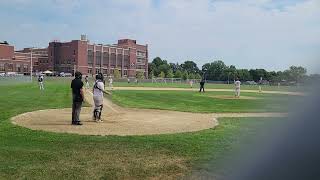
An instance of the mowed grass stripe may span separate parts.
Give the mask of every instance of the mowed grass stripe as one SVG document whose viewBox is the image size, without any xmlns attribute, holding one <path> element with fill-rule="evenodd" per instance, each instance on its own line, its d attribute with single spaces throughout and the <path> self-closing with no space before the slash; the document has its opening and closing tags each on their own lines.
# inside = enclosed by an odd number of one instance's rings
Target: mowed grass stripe
<svg viewBox="0 0 320 180">
<path fill-rule="evenodd" d="M 295 96 L 285 95 L 253 93 L 240 93 L 244 96 L 251 97 L 257 97 L 250 99 L 227 99 L 219 98 L 219 96 L 228 96 L 232 97 L 234 96 L 233 92 L 208 92 L 204 93 L 184 91 L 137 91 L 119 90 L 113 92 L 112 99 L 116 104 L 133 108 L 143 108 L 158 109 L 179 111 L 207 113 L 228 112 L 284 112 L 288 111 L 288 103 L 301 98 Z"/>
</svg>

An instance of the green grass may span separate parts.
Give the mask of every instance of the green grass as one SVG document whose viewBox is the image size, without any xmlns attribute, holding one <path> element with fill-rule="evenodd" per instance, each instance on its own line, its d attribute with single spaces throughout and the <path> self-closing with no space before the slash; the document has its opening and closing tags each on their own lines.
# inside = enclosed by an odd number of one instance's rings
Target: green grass
<svg viewBox="0 0 320 180">
<path fill-rule="evenodd" d="M 219 166 L 219 162 L 238 144 L 241 136 L 249 136 L 258 132 L 261 127 L 268 128 L 267 124 L 275 121 L 267 121 L 263 118 L 228 118 L 220 119 L 220 125 L 216 128 L 192 133 L 146 136 L 129 136 L 125 137 L 113 136 L 86 136 L 67 134 L 59 134 L 32 130 L 11 124 L 9 118 L 21 113 L 41 109 L 71 107 L 71 100 L 69 83 L 56 81 L 46 81 L 44 92 L 40 92 L 36 84 L 28 84 L 4 86 L 0 87 L 0 179 L 116 179 L 140 179 L 156 177 L 165 179 L 176 178 L 188 174 L 193 169 L 201 168 L 204 162 L 213 161 L 215 166 Z"/>
<path fill-rule="evenodd" d="M 177 88 L 190 88 L 190 85 L 187 83 L 169 83 L 171 82 L 165 83 L 146 83 L 148 82 L 142 83 L 135 83 L 119 82 L 115 82 L 113 83 L 114 87 L 149 87 L 170 88 L 168 87 Z M 306 87 L 299 86 L 301 87 L 293 86 L 280 86 L 279 88 L 276 86 L 262 85 L 262 90 L 265 91 L 303 91 L 307 88 Z M 232 84 L 218 84 L 206 83 L 204 88 L 213 89 L 234 89 L 234 85 Z M 258 86 L 256 85 L 241 85 L 241 89 L 246 90 L 258 90 Z M 193 87 L 194 88 L 198 89 L 199 88 L 199 84 L 194 82 Z"/>
<path fill-rule="evenodd" d="M 234 92 L 208 92 L 204 93 L 184 91 L 132 91 L 122 90 L 120 91 L 114 91 L 112 97 L 113 102 L 126 107 L 139 108 L 143 108 L 160 109 L 180 111 L 209 113 L 210 112 L 286 112 L 288 109 L 288 104 L 295 99 L 299 99 L 299 97 L 287 95 L 268 94 L 256 93 L 241 93 L 242 96 L 254 97 L 258 99 L 225 99 L 215 98 L 215 96 L 233 96 Z"/>
</svg>

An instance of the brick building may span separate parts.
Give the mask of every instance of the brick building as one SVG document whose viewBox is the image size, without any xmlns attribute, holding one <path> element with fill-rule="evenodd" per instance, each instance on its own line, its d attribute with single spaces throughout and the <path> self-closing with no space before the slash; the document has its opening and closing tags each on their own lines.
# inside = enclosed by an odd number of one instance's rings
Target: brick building
<svg viewBox="0 0 320 180">
<path fill-rule="evenodd" d="M 14 50 L 14 46 L 12 46 L 8 44 L 1 43 L 0 46 L 0 73 L 17 72 L 15 73 L 26 74 L 30 73 L 30 57 L 24 53 L 16 52 Z"/>
<path fill-rule="evenodd" d="M 49 70 L 58 73 L 62 72 L 74 74 L 74 71 L 79 71 L 86 75 L 93 75 L 101 72 L 107 75 L 114 75 L 115 71 L 119 71 L 120 77 L 136 77 L 136 72 L 142 72 L 147 79 L 148 77 L 148 45 L 140 45 L 136 43 L 136 40 L 126 39 L 118 40 L 118 43 L 113 45 L 93 44 L 89 43 L 85 36 L 81 35 L 81 40 L 73 40 L 69 42 L 60 42 L 56 41 L 50 42 L 48 48 L 25 48 L 19 51 L 14 51 L 14 47 L 6 43 L 0 43 L 0 72 L 16 72 L 22 74 L 30 74 L 31 69 L 30 64 L 32 56 L 33 72 L 37 72 Z"/>
<path fill-rule="evenodd" d="M 34 72 L 42 72 L 48 70 L 48 65 L 47 67 L 48 61 L 48 49 L 46 48 L 24 48 L 24 49 L 19 51 L 15 51 L 16 54 L 21 54 L 21 56 L 25 56 L 28 57 L 29 62 L 31 59 L 31 51 L 32 53 L 33 71 Z"/>
<path fill-rule="evenodd" d="M 30 74 L 31 68 L 30 64 L 31 62 L 31 50 L 30 48 L 26 48 L 20 51 L 14 51 L 14 46 L 10 45 L 6 43 L 0 43 L 0 73 L 4 73 L 13 72 L 20 74 L 26 74 L 24 75 Z M 45 68 L 47 67 L 42 67 L 42 70 L 39 65 L 39 61 L 48 61 L 47 48 L 33 48 L 32 50 L 32 54 L 33 72 L 42 71 L 48 70 Z"/>
<path fill-rule="evenodd" d="M 64 72 L 73 73 L 74 70 L 79 71 L 86 75 L 92 75 L 101 72 L 108 75 L 113 75 L 115 71 L 119 71 L 121 77 L 135 77 L 138 70 L 144 74 L 147 79 L 148 73 L 148 45 L 138 45 L 135 40 L 125 39 L 118 40 L 118 44 L 112 45 L 94 44 L 90 44 L 83 35 L 81 40 L 73 40 L 70 42 L 58 42 L 54 41 L 49 43 L 48 52 L 49 57 L 47 66 L 49 70 L 57 72 Z"/>
</svg>

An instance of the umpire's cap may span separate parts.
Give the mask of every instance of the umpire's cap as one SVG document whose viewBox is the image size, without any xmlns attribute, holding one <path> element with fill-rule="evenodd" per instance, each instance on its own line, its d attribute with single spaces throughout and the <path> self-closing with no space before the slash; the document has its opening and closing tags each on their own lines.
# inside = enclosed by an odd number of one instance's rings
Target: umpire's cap
<svg viewBox="0 0 320 180">
<path fill-rule="evenodd" d="M 82 78 L 82 73 L 78 71 L 76 71 L 75 74 L 75 78 L 80 79 Z"/>
</svg>

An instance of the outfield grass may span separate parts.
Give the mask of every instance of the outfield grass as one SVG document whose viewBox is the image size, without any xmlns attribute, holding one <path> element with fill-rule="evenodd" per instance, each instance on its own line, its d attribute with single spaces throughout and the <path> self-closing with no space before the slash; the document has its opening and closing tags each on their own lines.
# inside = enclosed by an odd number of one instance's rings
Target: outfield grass
<svg viewBox="0 0 320 180">
<path fill-rule="evenodd" d="M 220 124 L 217 128 L 191 133 L 164 135 L 119 137 L 115 136 L 86 136 L 66 134 L 60 134 L 31 130 L 11 124 L 9 118 L 21 113 L 41 109 L 71 107 L 71 102 L 69 82 L 46 82 L 44 92 L 39 91 L 36 83 L 30 84 L 3 86 L 0 89 L 0 179 L 113 179 L 122 178 L 139 179 L 156 177 L 165 179 L 176 178 L 188 174 L 192 169 L 201 167 L 204 162 L 213 161 L 215 166 L 219 167 L 219 161 L 238 143 L 241 136 L 256 134 L 259 128 L 268 128 L 269 121 L 264 121 L 264 118 L 228 118 L 220 119 Z M 118 93 L 128 93 L 124 91 Z M 116 92 L 116 96 L 121 95 Z"/>
<path fill-rule="evenodd" d="M 288 103 L 301 98 L 296 96 L 272 94 L 252 93 L 241 93 L 241 96 L 253 97 L 257 99 L 220 99 L 215 96 L 228 96 L 233 97 L 234 93 L 232 92 L 209 92 L 203 93 L 187 91 L 132 91 L 123 90 L 119 91 L 114 91 L 112 97 L 112 101 L 122 106 L 136 108 L 142 108 L 159 109 L 180 111 L 209 113 L 212 112 L 284 112 L 288 111 Z"/>
<path fill-rule="evenodd" d="M 185 83 L 150 83 L 146 82 L 142 83 L 135 83 L 119 82 L 115 82 L 113 83 L 114 87 L 160 87 L 164 88 L 165 87 L 184 88 L 191 88 L 189 84 Z M 263 85 L 261 86 L 263 91 L 305 91 L 307 87 L 287 86 L 279 86 L 281 87 L 275 86 Z M 204 88 L 213 89 L 234 89 L 234 85 L 232 84 L 218 84 L 206 83 Z M 256 85 L 241 85 L 241 89 L 246 90 L 259 90 L 258 86 Z M 194 83 L 192 87 L 197 89 L 200 87 L 198 83 Z"/>
</svg>

